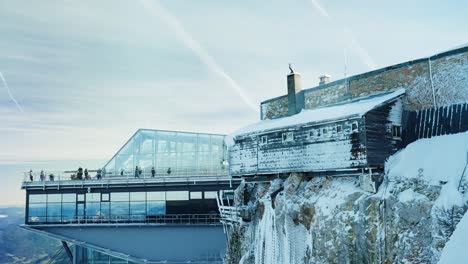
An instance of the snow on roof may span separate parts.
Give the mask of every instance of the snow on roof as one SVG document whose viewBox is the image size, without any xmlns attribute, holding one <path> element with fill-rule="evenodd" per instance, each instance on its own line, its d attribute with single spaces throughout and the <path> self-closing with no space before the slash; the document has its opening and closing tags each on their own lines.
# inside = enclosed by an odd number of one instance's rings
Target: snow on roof
<svg viewBox="0 0 468 264">
<path fill-rule="evenodd" d="M 234 132 L 231 136 L 234 138 L 240 135 L 263 132 L 271 130 L 283 128 L 295 125 L 314 123 L 323 123 L 329 121 L 354 117 L 357 118 L 362 116 L 373 109 L 397 98 L 405 93 L 405 89 L 400 89 L 393 92 L 357 99 L 350 102 L 342 103 L 310 110 L 304 110 L 297 114 L 292 116 L 281 118 L 261 121 L 242 128 Z"/>
</svg>

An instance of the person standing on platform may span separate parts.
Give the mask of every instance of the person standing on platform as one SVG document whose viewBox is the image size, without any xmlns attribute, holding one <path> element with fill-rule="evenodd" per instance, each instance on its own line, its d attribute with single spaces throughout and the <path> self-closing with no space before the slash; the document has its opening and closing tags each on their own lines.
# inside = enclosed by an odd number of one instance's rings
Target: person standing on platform
<svg viewBox="0 0 468 264">
<path fill-rule="evenodd" d="M 82 180 L 83 178 L 83 171 L 82 167 L 79 167 L 77 173 L 77 178 L 78 180 Z"/>
<path fill-rule="evenodd" d="M 33 180 L 33 173 L 32 169 L 30 169 L 29 174 L 29 178 L 32 183 Z"/>
<path fill-rule="evenodd" d="M 153 166 L 151 170 L 152 179 L 153 177 L 154 179 L 156 172 L 154 166 Z"/>
<path fill-rule="evenodd" d="M 135 168 L 135 170 L 134 177 L 137 178 L 139 178 L 139 169 L 137 165 Z"/>
</svg>

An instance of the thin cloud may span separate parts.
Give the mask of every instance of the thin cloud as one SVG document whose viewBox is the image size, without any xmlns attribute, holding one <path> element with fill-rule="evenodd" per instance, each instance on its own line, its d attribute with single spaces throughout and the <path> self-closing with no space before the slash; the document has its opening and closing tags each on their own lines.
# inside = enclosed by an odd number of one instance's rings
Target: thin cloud
<svg viewBox="0 0 468 264">
<path fill-rule="evenodd" d="M 179 40 L 184 43 L 186 47 L 193 51 L 196 56 L 213 72 L 224 79 L 229 85 L 250 108 L 256 112 L 259 111 L 257 104 L 251 101 L 243 89 L 221 66 L 217 64 L 213 57 L 188 33 L 178 19 L 160 4 L 156 1 L 140 0 L 149 12 L 159 18 L 173 30 Z"/>
<path fill-rule="evenodd" d="M 24 112 L 23 108 L 21 106 L 17 101 L 12 94 L 4 77 L 2 73 L 0 71 L 0 78 L 2 81 L 4 85 L 11 100 L 13 101 L 20 112 Z"/>
<path fill-rule="evenodd" d="M 332 19 L 328 12 L 319 4 L 317 0 L 310 0 L 311 2 L 318 11 L 325 17 L 330 20 Z"/>
<path fill-rule="evenodd" d="M 357 38 L 350 29 L 344 26 L 344 43 L 348 43 L 348 44 L 359 57 L 365 65 L 372 69 L 376 69 L 377 65 L 373 59 L 364 47 L 360 43 Z M 316 0 L 309 0 L 312 4 L 322 16 L 326 18 L 328 21 L 333 22 L 334 20 L 327 10 Z"/>
</svg>

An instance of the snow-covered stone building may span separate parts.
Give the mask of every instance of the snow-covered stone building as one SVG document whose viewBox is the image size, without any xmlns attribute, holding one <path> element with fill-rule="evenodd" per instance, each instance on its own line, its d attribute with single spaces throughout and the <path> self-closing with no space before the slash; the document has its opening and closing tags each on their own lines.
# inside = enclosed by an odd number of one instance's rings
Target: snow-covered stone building
<svg viewBox="0 0 468 264">
<path fill-rule="evenodd" d="M 307 172 L 350 173 L 361 173 L 362 169 L 370 170 L 382 168 L 387 157 L 395 152 L 401 139 L 401 99 L 405 92 L 404 88 L 393 92 L 359 98 L 345 103 L 341 103 L 311 110 L 305 110 L 298 114 L 288 117 L 262 121 L 238 130 L 233 138 L 235 144 L 230 149 L 230 172 L 232 176 L 239 176 L 299 172 Z"/>
<path fill-rule="evenodd" d="M 240 129 L 232 134 L 233 143 L 229 151 L 230 176 L 274 175 L 297 172 L 313 175 L 363 175 L 363 171 L 375 180 L 383 171 L 385 160 L 399 148 L 419 138 L 462 132 L 468 129 L 468 45 L 425 58 L 402 63 L 329 83 L 330 75 L 321 76 L 319 86 L 307 89 L 301 89 L 301 76 L 292 70 L 287 78 L 288 94 L 262 102 L 260 106 L 261 114 L 261 121 Z M 403 143 L 406 129 L 410 135 Z"/>
</svg>

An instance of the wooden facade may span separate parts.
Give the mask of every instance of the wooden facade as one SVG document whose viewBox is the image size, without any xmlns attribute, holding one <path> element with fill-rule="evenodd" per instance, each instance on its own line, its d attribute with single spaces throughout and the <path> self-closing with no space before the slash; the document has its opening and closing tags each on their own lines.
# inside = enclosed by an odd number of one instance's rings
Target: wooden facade
<svg viewBox="0 0 468 264">
<path fill-rule="evenodd" d="M 387 157 L 396 151 L 401 141 L 401 99 L 400 94 L 359 114 L 344 115 L 335 119 L 309 122 L 305 121 L 287 126 L 235 135 L 234 144 L 229 151 L 230 175 L 235 176 L 264 175 L 282 173 L 301 172 L 345 171 L 350 169 L 371 168 L 382 168 Z"/>
</svg>

